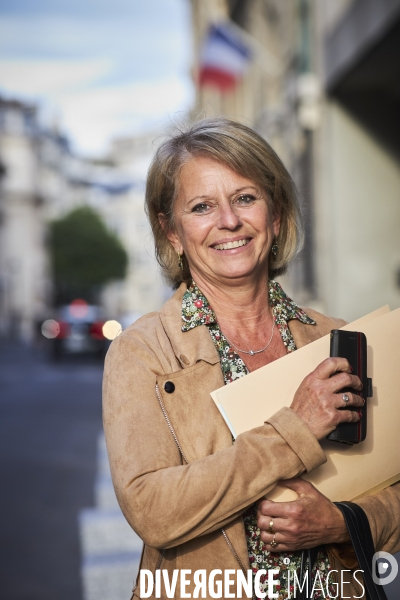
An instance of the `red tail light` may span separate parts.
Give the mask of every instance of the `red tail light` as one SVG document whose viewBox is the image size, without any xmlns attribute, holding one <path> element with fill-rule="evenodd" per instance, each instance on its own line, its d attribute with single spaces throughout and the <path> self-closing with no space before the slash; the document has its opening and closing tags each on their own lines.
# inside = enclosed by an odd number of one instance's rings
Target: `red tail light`
<svg viewBox="0 0 400 600">
<path fill-rule="evenodd" d="M 59 331 L 56 337 L 58 338 L 56 339 L 62 339 L 67 338 L 70 332 L 70 326 L 68 323 L 61 321 L 58 322 L 59 327 Z"/>
<path fill-rule="evenodd" d="M 102 331 L 104 323 L 103 321 L 97 321 L 99 322 L 95 322 L 90 326 L 89 333 L 92 338 L 99 340 L 104 340 L 105 338 Z"/>
</svg>

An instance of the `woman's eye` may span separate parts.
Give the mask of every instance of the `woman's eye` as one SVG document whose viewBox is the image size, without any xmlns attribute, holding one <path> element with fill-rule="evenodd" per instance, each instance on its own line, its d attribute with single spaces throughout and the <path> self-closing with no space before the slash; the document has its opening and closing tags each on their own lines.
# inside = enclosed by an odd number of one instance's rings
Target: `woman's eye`
<svg viewBox="0 0 400 600">
<path fill-rule="evenodd" d="M 203 213 L 210 209 L 208 208 L 210 208 L 208 204 L 204 203 L 200 203 L 198 204 L 197 204 L 193 207 L 192 212 L 199 213 Z"/>
<path fill-rule="evenodd" d="M 248 194 L 243 194 L 238 197 L 236 201 L 237 202 L 243 205 L 247 205 L 252 204 L 255 200 L 256 199 L 255 196 Z"/>
</svg>

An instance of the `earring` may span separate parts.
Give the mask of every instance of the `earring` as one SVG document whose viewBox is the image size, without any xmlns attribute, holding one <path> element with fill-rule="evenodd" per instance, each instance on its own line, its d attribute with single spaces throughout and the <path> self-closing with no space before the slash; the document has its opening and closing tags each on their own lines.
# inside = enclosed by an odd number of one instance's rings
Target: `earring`
<svg viewBox="0 0 400 600">
<path fill-rule="evenodd" d="M 178 257 L 178 265 L 181 271 L 185 270 L 184 269 L 183 258 L 183 254 L 182 256 L 179 252 L 177 253 Z"/>
<path fill-rule="evenodd" d="M 275 239 L 271 248 L 271 252 L 274 257 L 276 257 L 278 253 L 279 248 L 277 243 Z"/>
</svg>

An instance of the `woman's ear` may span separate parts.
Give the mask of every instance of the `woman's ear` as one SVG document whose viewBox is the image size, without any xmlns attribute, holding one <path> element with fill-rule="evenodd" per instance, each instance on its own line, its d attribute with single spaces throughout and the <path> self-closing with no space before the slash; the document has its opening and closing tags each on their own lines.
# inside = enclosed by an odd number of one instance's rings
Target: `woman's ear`
<svg viewBox="0 0 400 600">
<path fill-rule="evenodd" d="M 276 212 L 273 219 L 273 230 L 275 238 L 277 238 L 279 234 L 280 230 L 281 220 L 281 213 Z"/>
<path fill-rule="evenodd" d="M 183 254 L 183 249 L 180 240 L 173 227 L 172 229 L 168 223 L 167 218 L 164 213 L 159 213 L 158 216 L 159 223 L 165 234 L 175 251 L 181 255 Z"/>
</svg>

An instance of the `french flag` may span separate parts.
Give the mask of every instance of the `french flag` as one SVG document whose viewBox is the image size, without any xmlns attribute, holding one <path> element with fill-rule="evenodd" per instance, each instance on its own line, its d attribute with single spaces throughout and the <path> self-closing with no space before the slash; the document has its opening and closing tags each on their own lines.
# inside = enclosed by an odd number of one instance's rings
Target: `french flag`
<svg viewBox="0 0 400 600">
<path fill-rule="evenodd" d="M 200 86 L 210 85 L 216 87 L 222 91 L 228 91 L 234 88 L 236 84 L 241 78 L 246 70 L 252 58 L 252 53 L 249 47 L 244 42 L 239 34 L 229 23 L 211 24 L 204 43 L 200 61 L 199 82 Z"/>
</svg>

